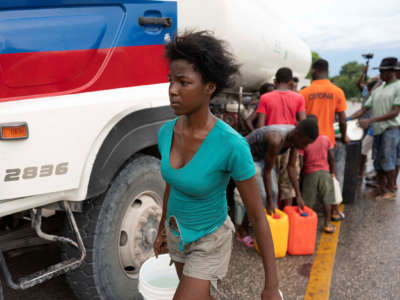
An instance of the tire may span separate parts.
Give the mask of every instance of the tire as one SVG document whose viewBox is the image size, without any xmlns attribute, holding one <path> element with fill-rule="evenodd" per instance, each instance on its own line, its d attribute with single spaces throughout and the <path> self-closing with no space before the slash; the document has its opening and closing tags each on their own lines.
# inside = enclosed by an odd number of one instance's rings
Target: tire
<svg viewBox="0 0 400 300">
<path fill-rule="evenodd" d="M 100 197 L 87 201 L 83 214 L 76 214 L 76 220 L 87 251 L 87 256 L 82 266 L 78 269 L 67 274 L 67 279 L 75 294 L 80 300 L 113 300 L 142 299 L 138 291 L 138 272 L 142 263 L 153 254 L 152 245 L 155 239 L 162 210 L 162 196 L 165 188 L 165 184 L 160 174 L 160 165 L 159 160 L 153 157 L 144 155 L 138 155 L 120 171 L 119 175 L 115 178 L 107 192 Z M 66 248 L 63 255 L 71 257 L 76 250 L 71 248 Z"/>
</svg>

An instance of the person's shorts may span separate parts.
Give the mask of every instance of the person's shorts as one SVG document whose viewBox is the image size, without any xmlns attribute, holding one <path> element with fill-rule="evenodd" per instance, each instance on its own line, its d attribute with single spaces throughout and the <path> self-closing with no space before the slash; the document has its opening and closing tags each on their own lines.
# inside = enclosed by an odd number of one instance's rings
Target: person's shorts
<svg viewBox="0 0 400 300">
<path fill-rule="evenodd" d="M 374 166 L 375 170 L 382 170 L 386 172 L 391 171 L 395 169 L 398 161 L 398 151 L 400 140 L 400 128 L 391 128 L 385 130 L 382 134 L 374 136 L 373 149 Z"/>
<path fill-rule="evenodd" d="M 361 151 L 362 155 L 367 156 L 372 149 L 373 143 L 373 136 L 367 135 L 366 135 L 362 141 L 362 147 Z"/>
<path fill-rule="evenodd" d="M 399 166 L 400 166 L 400 141 L 397 147 L 397 156 L 396 165 Z"/>
<path fill-rule="evenodd" d="M 276 167 L 278 175 L 279 191 L 279 197 L 281 200 L 294 198 L 296 195 L 295 190 L 290 180 L 287 169 L 290 153 L 290 149 L 283 154 L 277 156 L 276 163 Z M 299 157 L 296 162 L 296 175 L 299 179 L 300 169 Z"/>
<path fill-rule="evenodd" d="M 183 274 L 189 277 L 210 281 L 213 287 L 217 290 L 217 281 L 223 278 L 227 274 L 232 248 L 232 240 L 235 229 L 229 215 L 223 225 L 216 231 L 184 246 L 184 251 L 179 251 L 179 242 L 178 237 L 173 234 L 169 228 L 168 223 L 166 226 L 167 239 L 169 254 L 173 262 L 184 263 Z"/>
<path fill-rule="evenodd" d="M 326 205 L 331 205 L 335 203 L 335 197 L 334 186 L 332 177 L 330 173 L 324 170 L 320 170 L 309 174 L 305 174 L 303 181 L 302 188 L 302 196 L 304 201 L 306 205 L 312 208 L 316 205 L 317 201 L 322 201 Z"/>
</svg>

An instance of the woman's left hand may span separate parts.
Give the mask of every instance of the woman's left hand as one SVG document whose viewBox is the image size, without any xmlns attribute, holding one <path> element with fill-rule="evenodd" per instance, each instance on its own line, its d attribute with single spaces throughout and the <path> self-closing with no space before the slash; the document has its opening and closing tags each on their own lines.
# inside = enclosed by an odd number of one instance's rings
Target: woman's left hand
<svg viewBox="0 0 400 300">
<path fill-rule="evenodd" d="M 263 293 L 262 291 L 261 299 L 264 300 L 282 300 L 282 298 L 281 296 L 278 288 L 264 288 Z"/>
</svg>

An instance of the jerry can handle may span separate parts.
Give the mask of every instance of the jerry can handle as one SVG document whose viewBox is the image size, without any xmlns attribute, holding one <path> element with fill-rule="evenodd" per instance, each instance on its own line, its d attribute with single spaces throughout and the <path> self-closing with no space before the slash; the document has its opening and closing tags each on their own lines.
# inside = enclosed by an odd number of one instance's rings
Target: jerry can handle
<svg viewBox="0 0 400 300">
<path fill-rule="evenodd" d="M 300 215 L 300 216 L 304 217 L 308 217 L 309 215 L 305 210 L 301 210 L 298 206 L 297 209 L 297 210 Z"/>
</svg>

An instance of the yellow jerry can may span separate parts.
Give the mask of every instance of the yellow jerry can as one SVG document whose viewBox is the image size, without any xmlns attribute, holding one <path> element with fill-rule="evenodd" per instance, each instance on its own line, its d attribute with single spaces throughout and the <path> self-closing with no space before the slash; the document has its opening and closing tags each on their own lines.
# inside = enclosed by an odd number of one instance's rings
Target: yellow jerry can
<svg viewBox="0 0 400 300">
<path fill-rule="evenodd" d="M 278 209 L 275 209 L 275 215 L 271 216 L 272 215 L 267 214 L 266 209 L 265 211 L 266 217 L 271 230 L 272 238 L 274 245 L 274 249 L 276 259 L 277 258 L 285 257 L 287 252 L 288 241 L 289 231 L 289 220 L 287 214 L 282 211 Z M 259 254 L 260 252 L 256 240 L 254 240 L 254 247 Z"/>
</svg>

